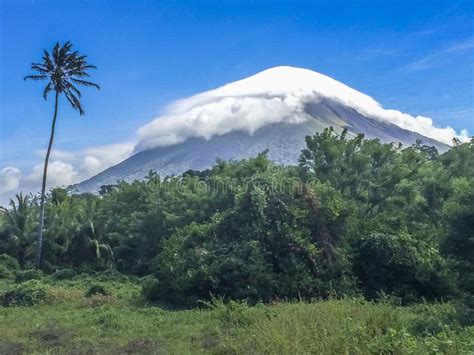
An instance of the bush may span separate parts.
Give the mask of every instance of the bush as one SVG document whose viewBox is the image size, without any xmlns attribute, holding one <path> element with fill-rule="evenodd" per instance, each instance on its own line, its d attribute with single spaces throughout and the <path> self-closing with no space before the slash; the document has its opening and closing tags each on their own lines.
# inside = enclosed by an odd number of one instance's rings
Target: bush
<svg viewBox="0 0 474 355">
<path fill-rule="evenodd" d="M 459 320 L 463 312 L 458 311 L 455 304 L 449 303 L 442 304 L 419 304 L 413 307 L 413 318 L 410 325 L 409 332 L 419 335 L 427 335 L 425 334 L 435 335 L 441 332 L 448 327 L 454 328 L 460 326 Z"/>
<path fill-rule="evenodd" d="M 252 324 L 251 323 L 255 320 L 251 318 L 253 311 L 248 305 L 245 301 L 241 302 L 229 300 L 231 301 L 226 302 L 221 298 L 218 299 L 214 298 L 209 302 L 205 303 L 211 307 L 216 318 L 220 320 L 225 327 L 232 326 L 239 326 Z"/>
<path fill-rule="evenodd" d="M 124 275 L 115 269 L 107 269 L 107 270 L 100 272 L 96 273 L 95 277 L 99 280 L 105 282 L 109 281 L 126 282 L 128 277 Z"/>
<path fill-rule="evenodd" d="M 0 254 L 0 265 L 3 265 L 9 269 L 12 270 L 18 271 L 20 268 L 20 266 L 17 260 L 13 257 L 9 255 L 5 254 Z"/>
<path fill-rule="evenodd" d="M 142 287 L 141 292 L 142 296 L 145 300 L 152 301 L 158 301 L 159 297 L 159 282 L 154 276 L 150 275 L 141 279 L 141 283 Z"/>
<path fill-rule="evenodd" d="M 18 261 L 14 258 L 6 254 L 1 254 L 0 257 L 0 279 L 3 278 L 13 278 L 20 268 Z"/>
<path fill-rule="evenodd" d="M 106 289 L 104 286 L 95 284 L 97 285 L 92 285 L 87 291 L 85 294 L 85 297 L 89 298 L 95 295 L 99 295 L 98 294 L 106 296 L 110 294 Z"/>
<path fill-rule="evenodd" d="M 57 269 L 57 267 L 46 260 L 41 263 L 41 271 L 45 274 L 53 274 Z"/>
<path fill-rule="evenodd" d="M 398 297 L 405 303 L 413 302 L 420 298 L 431 300 L 442 299 L 455 293 L 454 279 L 450 274 L 445 262 L 436 251 L 428 246 L 420 246 L 419 242 L 409 235 L 394 235 L 378 233 L 374 233 L 360 240 L 356 246 L 356 254 L 354 258 L 354 271 L 365 289 L 366 296 L 371 299 L 377 299 L 382 293 Z"/>
<path fill-rule="evenodd" d="M 60 280 L 66 280 L 74 278 L 77 274 L 73 269 L 61 269 L 63 270 L 58 270 L 51 276 L 53 279 Z"/>
<path fill-rule="evenodd" d="M 16 275 L 15 280 L 16 283 L 20 283 L 31 280 L 37 280 L 41 279 L 43 275 L 42 271 L 38 270 L 30 269 L 31 270 L 27 270 L 21 271 Z"/>
<path fill-rule="evenodd" d="M 4 265 L 0 265 L 0 279 L 7 279 L 12 278 L 15 276 L 13 272 Z"/>
<path fill-rule="evenodd" d="M 15 286 L 1 295 L 0 300 L 1 304 L 6 307 L 11 306 L 31 306 L 35 305 L 48 303 L 52 301 L 53 297 L 49 287 L 43 284 L 37 280 L 29 280 Z"/>
</svg>

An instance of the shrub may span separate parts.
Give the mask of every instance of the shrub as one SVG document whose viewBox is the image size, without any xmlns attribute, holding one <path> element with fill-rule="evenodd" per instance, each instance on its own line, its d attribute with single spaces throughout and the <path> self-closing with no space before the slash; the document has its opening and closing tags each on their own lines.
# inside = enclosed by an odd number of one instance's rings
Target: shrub
<svg viewBox="0 0 474 355">
<path fill-rule="evenodd" d="M 141 285 L 142 287 L 141 292 L 142 296 L 145 300 L 152 301 L 158 301 L 159 297 L 159 282 L 154 276 L 150 275 L 141 279 Z"/>
<path fill-rule="evenodd" d="M 50 347 L 59 347 L 65 345 L 68 341 L 73 335 L 71 332 L 65 329 L 56 327 L 56 326 L 49 325 L 47 328 L 34 331 L 31 335 L 38 339 L 41 343 L 45 344 Z"/>
<path fill-rule="evenodd" d="M 218 299 L 214 298 L 206 304 L 210 306 L 214 314 L 225 326 L 237 326 L 248 325 L 253 322 L 252 316 L 252 310 L 245 301 L 241 302 L 237 301 L 232 301 L 226 302 L 220 298 Z"/>
<path fill-rule="evenodd" d="M 49 287 L 43 284 L 37 280 L 29 280 L 15 286 L 1 295 L 0 300 L 1 304 L 6 307 L 11 306 L 31 306 L 35 305 L 48 303 L 52 301 L 53 296 Z"/>
<path fill-rule="evenodd" d="M 20 268 L 18 261 L 14 258 L 6 254 L 1 254 L 0 257 L 0 279 L 3 278 L 9 278 L 14 277 Z"/>
<path fill-rule="evenodd" d="M 455 260 L 454 267 L 458 274 L 458 286 L 468 294 L 474 294 L 474 245 L 473 241 L 474 217 L 474 179 L 471 175 L 469 179 L 465 178 L 461 178 L 453 180 L 453 186 L 454 190 L 452 195 L 447 201 L 443 207 L 443 213 L 446 219 L 447 232 L 441 243 L 441 251 Z"/>
<path fill-rule="evenodd" d="M 108 281 L 112 281 L 123 282 L 127 281 L 127 277 L 115 269 L 107 269 L 107 270 L 100 272 L 96 273 L 96 278 L 101 281 L 107 282 Z"/>
<path fill-rule="evenodd" d="M 436 251 L 428 246 L 421 246 L 417 240 L 409 235 L 394 235 L 378 233 L 374 233 L 362 239 L 356 245 L 356 254 L 354 258 L 354 270 L 365 289 L 366 297 L 373 299 L 378 298 L 382 293 L 398 297 L 405 303 L 415 301 L 420 298 L 435 300 L 452 295 L 455 291 L 453 278 L 450 274 L 445 262 Z"/>
<path fill-rule="evenodd" d="M 77 274 L 73 269 L 63 269 L 61 270 L 57 270 L 52 276 L 53 279 L 60 280 L 65 280 L 74 278 Z"/>
<path fill-rule="evenodd" d="M 459 312 L 454 304 L 450 303 L 445 303 L 443 304 L 419 304 L 413 307 L 413 317 L 409 328 L 410 332 L 419 335 L 427 335 L 425 334 L 435 335 L 441 332 L 449 326 L 453 328 L 460 326 L 459 318 L 463 312 Z"/>
<path fill-rule="evenodd" d="M 90 287 L 89 288 L 85 294 L 85 297 L 89 298 L 95 295 L 99 295 L 98 294 L 106 296 L 110 294 L 106 289 L 104 286 L 96 284 L 97 285 L 93 285 Z"/>
<path fill-rule="evenodd" d="M 31 280 L 38 280 L 42 278 L 43 274 L 40 270 L 29 269 L 29 270 L 20 271 L 20 272 L 16 274 L 15 281 L 16 283 L 20 283 Z"/>
<path fill-rule="evenodd" d="M 17 260 L 13 257 L 9 255 L 5 254 L 0 254 L 0 265 L 4 265 L 5 266 L 9 269 L 12 270 L 16 270 L 16 271 L 20 269 L 20 266 Z"/>
<path fill-rule="evenodd" d="M 14 273 L 4 265 L 0 265 L 0 279 L 8 279 L 14 277 Z"/>
<path fill-rule="evenodd" d="M 56 266 L 45 260 L 45 261 L 42 262 L 41 267 L 41 271 L 45 274 L 53 274 L 56 270 L 57 269 Z"/>
</svg>

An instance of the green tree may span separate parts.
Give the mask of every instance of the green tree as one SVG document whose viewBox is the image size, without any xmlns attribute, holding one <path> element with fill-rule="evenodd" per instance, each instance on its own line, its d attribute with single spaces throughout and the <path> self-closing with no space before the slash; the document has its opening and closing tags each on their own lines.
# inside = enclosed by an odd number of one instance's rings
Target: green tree
<svg viewBox="0 0 474 355">
<path fill-rule="evenodd" d="M 437 249 L 419 241 L 412 236 L 405 234 L 393 235 L 378 233 L 373 233 L 358 240 L 355 245 L 354 268 L 356 274 L 361 282 L 367 297 L 373 299 L 379 297 L 381 293 L 397 296 L 404 302 L 413 302 L 422 297 L 426 299 L 433 300 L 451 296 L 455 293 L 454 278 L 449 271 L 446 262 L 440 255 Z"/>
<path fill-rule="evenodd" d="M 23 265 L 25 264 L 32 247 L 32 239 L 36 223 L 33 221 L 36 216 L 35 210 L 32 207 L 31 199 L 21 193 L 16 196 L 16 200 L 10 200 L 9 209 L 0 206 L 0 212 L 3 218 L 4 222 L 2 226 L 2 231 L 0 231 L 0 253 L 6 253 L 15 257 Z"/>
<path fill-rule="evenodd" d="M 463 177 L 453 179 L 453 194 L 445 203 L 443 209 L 443 215 L 447 231 L 446 235 L 441 244 L 441 248 L 444 253 L 455 260 L 455 267 L 459 274 L 459 284 L 460 288 L 474 295 L 474 178 L 467 179 Z"/>
<path fill-rule="evenodd" d="M 80 55 L 78 51 L 72 51 L 72 44 L 68 41 L 61 46 L 58 42 L 54 47 L 51 53 L 45 50 L 41 63 L 32 63 L 31 68 L 37 74 L 25 76 L 24 80 L 47 81 L 42 95 L 46 101 L 49 92 L 55 91 L 54 111 L 49 142 L 45 159 L 42 182 L 39 223 L 37 241 L 37 248 L 35 265 L 37 269 L 40 269 L 43 238 L 45 195 L 49 159 L 53 142 L 57 116 L 58 112 L 58 103 L 60 95 L 64 95 L 73 108 L 79 111 L 80 115 L 84 115 L 84 111 L 80 101 L 81 93 L 76 86 L 85 86 L 99 88 L 95 83 L 85 80 L 89 75 L 86 71 L 97 68 L 87 63 L 85 55 Z"/>
</svg>

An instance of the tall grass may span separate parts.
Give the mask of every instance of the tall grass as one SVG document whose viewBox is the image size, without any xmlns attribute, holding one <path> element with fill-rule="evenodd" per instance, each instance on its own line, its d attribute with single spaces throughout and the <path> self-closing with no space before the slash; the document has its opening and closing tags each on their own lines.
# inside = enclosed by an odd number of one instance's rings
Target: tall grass
<svg viewBox="0 0 474 355">
<path fill-rule="evenodd" d="M 37 353 L 114 354 L 127 353 L 151 354 L 158 353 L 185 354 L 198 353 L 221 354 L 227 353 L 290 354 L 460 354 L 474 352 L 474 328 L 460 322 L 460 311 L 452 304 L 424 304 L 408 307 L 400 307 L 389 302 L 373 303 L 358 299 L 333 300 L 309 302 L 280 303 L 251 306 L 244 303 L 216 300 L 200 309 L 172 311 L 144 304 L 140 299 L 138 283 L 132 282 L 109 281 L 78 277 L 73 280 L 55 281 L 45 279 L 44 283 L 52 290 L 54 302 L 34 306 L 0 307 L 0 353 Z M 97 282 L 108 291 L 106 296 L 102 294 L 87 296 L 89 288 Z M 0 293 L 13 285 L 6 282 L 0 282 Z"/>
<path fill-rule="evenodd" d="M 247 309 L 250 313 L 246 326 L 234 328 L 234 332 L 228 332 L 225 343 L 228 349 L 241 353 L 253 352 L 271 354 L 305 353 L 322 354 L 426 354 L 439 352 L 447 354 L 458 354 L 469 349 L 474 350 L 474 328 L 461 328 L 456 318 L 456 310 L 453 305 L 425 305 L 425 310 L 421 311 L 416 307 L 402 308 L 386 303 L 375 304 L 357 300 L 334 300 L 309 303 L 286 303 Z M 441 328 L 433 327 L 433 320 L 443 323 Z M 242 319 L 242 314 L 237 314 L 235 319 Z"/>
</svg>

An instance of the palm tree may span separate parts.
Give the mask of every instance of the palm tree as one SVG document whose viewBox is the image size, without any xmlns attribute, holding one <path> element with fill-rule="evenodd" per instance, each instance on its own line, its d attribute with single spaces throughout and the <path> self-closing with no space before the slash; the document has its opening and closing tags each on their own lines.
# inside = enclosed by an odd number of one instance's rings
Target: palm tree
<svg viewBox="0 0 474 355">
<path fill-rule="evenodd" d="M 54 138 L 54 134 L 58 110 L 58 103 L 60 95 L 63 94 L 74 109 L 78 110 L 81 116 L 85 113 L 80 102 L 81 94 L 77 87 L 81 85 L 100 89 L 99 85 L 83 79 L 89 76 L 87 69 L 96 69 L 96 67 L 87 63 L 85 55 L 79 55 L 78 51 L 72 51 L 72 44 L 68 41 L 61 46 L 58 42 L 54 47 L 51 53 L 45 50 L 41 63 L 32 63 L 31 68 L 37 74 L 25 76 L 24 80 L 47 81 L 42 97 L 46 100 L 49 92 L 54 90 L 55 94 L 54 112 L 49 143 L 45 159 L 43 174 L 40 207 L 39 225 L 37 239 L 37 243 L 36 260 L 35 264 L 37 269 L 40 267 L 41 259 L 44 219 L 44 208 L 48 163 Z"/>
<path fill-rule="evenodd" d="M 21 193 L 16 195 L 16 201 L 11 198 L 9 204 L 10 208 L 0 207 L 0 214 L 5 218 L 5 224 L 3 227 L 6 239 L 6 244 L 4 246 L 10 255 L 14 255 L 20 262 L 21 265 L 24 265 L 26 260 L 27 255 L 31 255 L 30 247 L 35 228 L 34 220 L 36 217 L 34 211 L 32 214 L 31 203 L 31 199 Z"/>
</svg>

